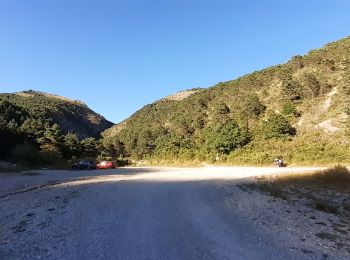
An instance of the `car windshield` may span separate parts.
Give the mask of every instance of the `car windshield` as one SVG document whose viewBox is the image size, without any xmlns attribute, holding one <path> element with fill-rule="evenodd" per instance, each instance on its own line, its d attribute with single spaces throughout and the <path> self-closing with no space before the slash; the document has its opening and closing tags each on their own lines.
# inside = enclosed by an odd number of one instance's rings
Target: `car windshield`
<svg viewBox="0 0 350 260">
<path fill-rule="evenodd" d="M 91 162 L 89 161 L 81 161 L 80 164 L 91 164 Z"/>
</svg>

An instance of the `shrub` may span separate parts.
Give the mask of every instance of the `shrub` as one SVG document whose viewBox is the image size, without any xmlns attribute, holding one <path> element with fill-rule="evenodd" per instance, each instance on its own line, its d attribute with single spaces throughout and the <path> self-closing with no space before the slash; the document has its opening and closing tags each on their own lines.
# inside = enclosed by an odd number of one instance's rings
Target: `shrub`
<svg viewBox="0 0 350 260">
<path fill-rule="evenodd" d="M 322 239 L 329 240 L 333 240 L 337 238 L 337 235 L 325 232 L 322 232 L 318 233 L 315 235 Z"/>
<path fill-rule="evenodd" d="M 32 145 L 33 144 L 27 143 L 22 143 L 24 144 L 19 144 L 15 146 L 12 150 L 13 157 L 16 162 L 26 166 L 38 166 L 41 162 L 41 157 L 37 148 Z"/>
<path fill-rule="evenodd" d="M 289 62 L 289 63 L 292 67 L 294 70 L 298 70 L 304 67 L 303 61 L 303 57 L 299 55 L 295 55 L 297 56 L 293 56 Z"/>
<path fill-rule="evenodd" d="M 284 116 L 277 114 L 270 116 L 267 120 L 263 122 L 263 131 L 265 135 L 266 138 L 279 138 L 284 137 L 293 136 L 296 134 L 296 130 L 290 125 L 288 121 Z"/>
<path fill-rule="evenodd" d="M 319 172 L 313 174 L 313 178 L 317 181 L 327 183 L 349 183 L 350 185 L 350 172 L 348 168 L 344 166 L 338 165 L 323 171 Z"/>
<path fill-rule="evenodd" d="M 285 115 L 292 115 L 294 116 L 298 114 L 298 113 L 295 106 L 292 102 L 288 102 L 283 106 L 282 113 Z"/>
<path fill-rule="evenodd" d="M 292 100 L 290 101 L 295 101 L 303 99 L 303 89 L 301 85 L 298 82 L 291 79 L 289 79 L 282 82 L 282 96 L 283 96 L 287 99 Z"/>
<path fill-rule="evenodd" d="M 224 154 L 228 154 L 232 151 L 249 143 L 251 137 L 249 132 L 245 129 L 241 129 L 233 120 L 225 125 L 220 127 L 216 129 L 210 129 L 207 133 L 206 147 L 212 152 L 219 152 Z"/>
<path fill-rule="evenodd" d="M 305 96 L 309 94 L 311 94 L 312 99 L 313 98 L 318 96 L 320 92 L 321 88 L 321 86 L 319 82 L 316 77 L 312 74 L 306 74 L 304 77 L 304 82 Z"/>
<path fill-rule="evenodd" d="M 249 117 L 254 116 L 258 116 L 265 112 L 266 107 L 262 104 L 257 94 L 255 93 L 252 94 L 250 94 L 243 98 L 241 102 L 241 114 L 242 114 Z"/>
<path fill-rule="evenodd" d="M 116 162 L 116 166 L 118 167 L 122 167 L 126 166 L 131 165 L 131 161 L 127 159 L 117 159 Z"/>
<path fill-rule="evenodd" d="M 323 211 L 329 213 L 335 214 L 338 213 L 338 206 L 328 201 L 324 200 L 316 199 L 313 203 L 313 207 L 318 210 Z"/>
<path fill-rule="evenodd" d="M 66 166 L 66 163 L 59 157 L 57 153 L 53 152 L 51 152 L 39 151 L 38 148 L 31 144 L 32 143 L 25 142 L 25 143 L 17 145 L 12 149 L 12 155 L 13 159 L 15 162 L 28 167 L 47 166 L 51 165 L 52 166 Z"/>
<path fill-rule="evenodd" d="M 274 197 L 276 197 L 280 198 L 284 200 L 287 200 L 287 195 L 283 190 L 283 189 L 277 186 L 266 184 L 261 184 L 259 187 L 260 190 Z"/>
</svg>

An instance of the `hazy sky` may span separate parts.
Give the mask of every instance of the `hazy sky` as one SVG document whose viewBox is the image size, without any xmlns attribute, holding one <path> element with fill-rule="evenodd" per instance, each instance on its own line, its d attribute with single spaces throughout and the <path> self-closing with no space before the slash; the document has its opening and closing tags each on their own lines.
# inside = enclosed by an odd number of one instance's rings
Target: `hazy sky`
<svg viewBox="0 0 350 260">
<path fill-rule="evenodd" d="M 346 0 L 206 0 L 126 0 L 122 1 L 84 0 L 0 0 L 0 92 L 11 92 L 31 89 L 53 93 L 81 100 L 113 122 L 118 122 L 127 117 L 144 105 L 165 96 L 181 90 L 197 87 L 209 87 L 221 81 L 229 80 L 264 67 L 286 62 L 293 54 L 305 54 L 308 50 L 320 47 L 327 43 L 350 35 L 350 1 Z"/>
</svg>

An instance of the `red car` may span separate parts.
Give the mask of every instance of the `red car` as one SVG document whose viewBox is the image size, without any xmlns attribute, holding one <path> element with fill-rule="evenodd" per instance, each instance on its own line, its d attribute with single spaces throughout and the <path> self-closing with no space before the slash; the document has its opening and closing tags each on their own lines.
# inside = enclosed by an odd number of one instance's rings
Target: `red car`
<svg viewBox="0 0 350 260">
<path fill-rule="evenodd" d="M 114 162 L 112 161 L 103 161 L 99 163 L 96 166 L 97 169 L 114 169 L 116 167 Z"/>
</svg>

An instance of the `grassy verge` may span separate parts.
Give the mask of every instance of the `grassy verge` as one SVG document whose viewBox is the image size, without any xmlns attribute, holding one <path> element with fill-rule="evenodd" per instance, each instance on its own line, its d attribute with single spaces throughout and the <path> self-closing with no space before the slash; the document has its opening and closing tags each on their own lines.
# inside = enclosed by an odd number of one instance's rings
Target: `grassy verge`
<svg viewBox="0 0 350 260">
<path fill-rule="evenodd" d="M 263 184 L 269 183 L 273 186 L 286 187 L 284 186 L 294 185 L 297 187 L 318 188 L 316 189 L 330 190 L 342 192 L 346 192 L 349 191 L 350 179 L 350 172 L 347 167 L 338 165 L 324 170 L 302 174 L 289 174 L 281 175 L 271 180 L 271 177 L 265 177 L 258 180 L 258 182 Z"/>
<path fill-rule="evenodd" d="M 256 184 L 248 184 L 243 187 L 261 191 L 266 194 L 286 200 L 299 199 L 306 199 L 309 205 L 315 209 L 329 213 L 341 215 L 350 221 L 350 173 L 349 169 L 343 166 L 336 166 L 326 170 L 302 174 L 289 174 L 278 176 L 274 178 L 270 176 L 266 176 L 258 179 Z"/>
</svg>

